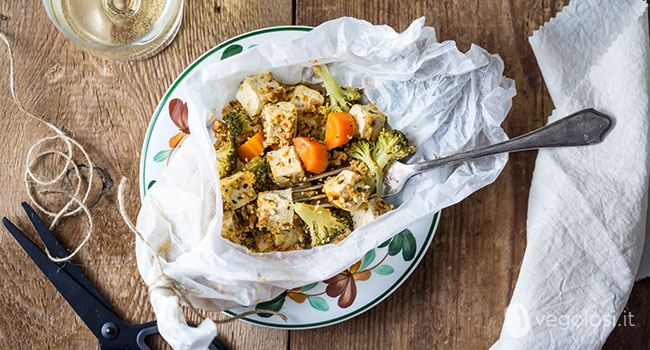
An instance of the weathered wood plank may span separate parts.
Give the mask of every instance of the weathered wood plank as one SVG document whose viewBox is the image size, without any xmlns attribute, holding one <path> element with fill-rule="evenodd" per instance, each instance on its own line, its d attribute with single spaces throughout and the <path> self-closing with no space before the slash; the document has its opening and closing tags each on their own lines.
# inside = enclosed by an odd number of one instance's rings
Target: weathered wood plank
<svg viewBox="0 0 650 350">
<path fill-rule="evenodd" d="M 229 0 L 186 2 L 184 19 L 179 34 L 170 47 L 154 58 L 139 62 L 108 62 L 91 57 L 58 33 L 47 17 L 39 0 L 0 3 L 0 13 L 9 18 L 0 21 L 0 30 L 7 33 L 13 45 L 17 63 L 18 92 L 25 105 L 31 110 L 46 117 L 72 134 L 90 151 L 98 165 L 107 171 L 115 182 L 125 175 L 129 180 L 127 198 L 132 198 L 126 206 L 133 219 L 139 209 L 137 179 L 140 151 L 146 127 L 158 101 L 176 76 L 193 60 L 212 46 L 235 35 L 262 27 L 291 24 L 292 5 L 290 0 L 241 2 Z M 0 345 L 3 349 L 98 348 L 96 339 L 3 228 L 0 234 L 0 280 L 4 284 L 0 298 Z M 76 259 L 92 281 L 125 321 L 144 322 L 154 318 L 145 288 L 136 269 L 133 236 L 120 220 L 115 202 L 116 183 L 92 209 L 98 231 Z M 28 228 L 19 202 L 28 199 L 21 181 L 27 148 L 38 139 L 48 134 L 48 130 L 20 113 L 9 97 L 7 55 L 4 46 L 0 50 L 0 63 L 4 68 L 0 77 L 1 92 L 0 132 L 0 187 L 3 191 L 0 213 Z M 233 348 L 253 348 L 286 349 L 289 332 L 265 329 L 236 322 L 220 327 L 221 340 Z M 83 218 L 70 218 L 55 231 L 65 246 L 72 247 L 80 241 L 81 230 L 87 226 Z M 167 348 L 159 340 L 154 342 L 154 348 Z M 46 165 L 53 165 L 54 160 L 47 160 Z"/>
<path fill-rule="evenodd" d="M 501 55 L 505 62 L 507 76 L 516 79 L 518 92 L 511 113 L 504 126 L 509 135 L 517 135 L 544 124 L 553 107 L 526 39 L 530 33 L 560 10 L 568 0 L 484 1 L 420 1 L 416 2 L 296 0 L 294 10 L 290 0 L 276 2 L 219 0 L 186 3 L 182 30 L 171 46 L 153 59 L 132 63 L 107 62 L 91 57 L 65 39 L 48 20 L 38 0 L 23 4 L 8 2 L 0 4 L 0 29 L 10 35 L 17 59 L 18 92 L 26 106 L 68 130 L 91 151 L 97 163 L 116 181 L 126 175 L 131 181 L 127 197 L 137 198 L 137 167 L 144 130 L 160 97 L 178 74 L 205 50 L 232 36 L 252 29 L 291 23 L 293 10 L 297 24 L 314 25 L 346 14 L 404 30 L 415 17 L 426 16 L 428 25 L 435 26 L 439 40 L 455 40 L 462 51 L 474 43 Z M 395 294 L 369 312 L 338 325 L 312 331 L 275 331 L 238 322 L 220 327 L 221 339 L 232 348 L 250 349 L 369 348 L 485 348 L 498 338 L 503 315 L 517 277 L 525 243 L 525 223 L 528 194 L 535 153 L 514 154 L 497 182 L 444 212 L 436 238 L 420 267 Z M 97 341 L 7 233 L 0 234 L 0 280 L 5 286 L 0 296 L 0 345 L 4 348 L 97 348 Z M 136 271 L 132 237 L 116 214 L 114 185 L 93 208 L 98 232 L 76 260 L 120 315 L 130 322 L 143 322 L 153 318 L 146 291 Z M 28 229 L 18 204 L 27 198 L 20 179 L 28 146 L 49 132 L 33 121 L 26 121 L 10 100 L 6 72 L 0 76 L 1 92 L 0 143 L 0 187 L 4 192 L 0 212 Z M 644 349 L 650 346 L 647 332 L 650 313 L 646 296 L 650 290 L 650 282 L 636 283 L 628 304 L 628 326 L 618 326 L 606 344 L 605 349 Z M 83 218 L 72 218 L 56 229 L 61 241 L 70 248 L 76 244 L 85 225 Z M 129 203 L 128 212 L 135 218 L 139 205 L 137 199 Z M 6 51 L 0 48 L 0 63 L 7 65 Z M 153 348 L 168 348 L 158 339 Z M 56 161 L 46 160 L 46 168 Z"/>
</svg>

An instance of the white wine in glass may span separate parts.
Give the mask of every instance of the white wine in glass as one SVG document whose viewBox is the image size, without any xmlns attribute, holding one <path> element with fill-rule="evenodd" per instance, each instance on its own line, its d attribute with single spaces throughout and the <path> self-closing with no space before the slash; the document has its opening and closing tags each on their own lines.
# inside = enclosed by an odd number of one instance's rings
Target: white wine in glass
<svg viewBox="0 0 650 350">
<path fill-rule="evenodd" d="M 148 58 L 160 52 L 173 40 L 180 26 L 183 10 L 183 0 L 43 0 L 47 14 L 58 29 L 68 37 L 85 48 L 92 54 L 102 58 L 116 60 L 136 60 Z"/>
</svg>

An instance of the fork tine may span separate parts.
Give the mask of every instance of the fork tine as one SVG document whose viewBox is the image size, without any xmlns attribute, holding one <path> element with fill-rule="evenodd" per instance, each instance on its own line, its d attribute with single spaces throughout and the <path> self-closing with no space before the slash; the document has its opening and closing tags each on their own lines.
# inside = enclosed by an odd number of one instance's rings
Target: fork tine
<svg viewBox="0 0 650 350">
<path fill-rule="evenodd" d="M 296 202 L 303 202 L 315 200 L 321 199 L 325 199 L 328 197 L 324 194 L 319 194 L 321 195 L 317 195 L 309 197 L 305 197 L 294 200 Z"/>
<path fill-rule="evenodd" d="M 319 184 L 307 187 L 296 188 L 292 188 L 292 194 L 296 194 L 305 192 L 318 190 L 323 187 L 324 184 L 320 183 L 322 184 Z"/>
<path fill-rule="evenodd" d="M 326 172 L 310 177 L 306 179 L 294 182 L 289 185 L 292 187 L 299 186 L 299 185 L 307 183 L 321 179 L 338 174 L 344 170 L 348 170 L 350 169 L 349 165 L 348 167 L 344 167 Z"/>
<path fill-rule="evenodd" d="M 326 194 L 318 194 L 320 195 L 316 195 L 309 197 L 302 197 L 294 200 L 294 202 L 308 202 L 316 200 L 324 199 L 328 199 Z M 334 206 L 327 200 L 321 204 L 320 200 L 317 204 L 317 205 L 324 208 L 329 208 Z M 369 200 L 371 198 L 375 198 L 378 194 L 374 193 L 369 196 Z"/>
</svg>

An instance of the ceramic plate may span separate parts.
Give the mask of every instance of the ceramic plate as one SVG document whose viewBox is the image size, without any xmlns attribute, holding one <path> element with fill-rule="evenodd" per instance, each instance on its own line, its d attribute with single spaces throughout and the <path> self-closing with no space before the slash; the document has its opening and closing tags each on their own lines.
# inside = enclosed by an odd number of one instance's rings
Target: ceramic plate
<svg viewBox="0 0 650 350">
<path fill-rule="evenodd" d="M 232 315 L 257 307 L 262 309 L 279 311 L 289 318 L 286 323 L 278 317 L 270 314 L 262 314 L 241 318 L 246 322 L 269 327 L 299 329 L 322 327 L 344 321 L 372 308 L 397 289 L 418 265 L 431 242 L 438 223 L 439 212 L 421 220 L 369 252 L 358 262 L 346 270 L 328 280 L 285 291 L 273 300 L 248 307 L 239 307 L 225 312 Z M 171 151 L 169 144 L 170 138 L 178 133 L 178 129 L 170 119 L 168 103 L 179 94 L 176 89 L 180 82 L 193 70 L 199 68 L 205 59 L 215 55 L 221 59 L 225 59 L 255 46 L 271 42 L 277 43 L 292 40 L 305 34 L 311 28 L 298 26 L 268 28 L 254 31 L 238 36 L 216 46 L 197 59 L 175 80 L 158 105 L 147 130 L 141 155 L 140 172 L 140 192 L 142 199 L 164 170 Z"/>
</svg>

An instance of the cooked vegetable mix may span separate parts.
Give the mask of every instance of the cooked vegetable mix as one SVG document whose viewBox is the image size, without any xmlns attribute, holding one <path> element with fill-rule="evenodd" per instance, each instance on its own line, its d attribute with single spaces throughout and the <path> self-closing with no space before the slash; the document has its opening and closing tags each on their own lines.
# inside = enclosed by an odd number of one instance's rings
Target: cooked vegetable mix
<svg viewBox="0 0 650 350">
<path fill-rule="evenodd" d="M 234 100 L 227 103 L 222 110 L 223 121 L 216 119 L 212 120 L 224 211 L 223 216 L 222 237 L 256 252 L 265 252 L 307 249 L 320 245 L 339 242 L 353 231 L 392 209 L 381 197 L 384 168 L 392 161 L 404 158 L 414 151 L 400 131 L 386 129 L 387 117 L 372 104 L 360 104 L 362 93 L 358 89 L 340 86 L 334 79 L 325 65 L 313 66 L 314 73 L 322 79 L 323 86 L 314 86 L 309 84 L 285 85 L 274 79 L 271 72 L 248 77 L 242 82 Z M 292 196 L 291 183 L 303 180 L 308 177 L 346 166 L 350 168 L 322 179 L 321 199 L 308 201 Z M 319 194 L 314 192 L 300 195 L 307 197 Z"/>
</svg>

